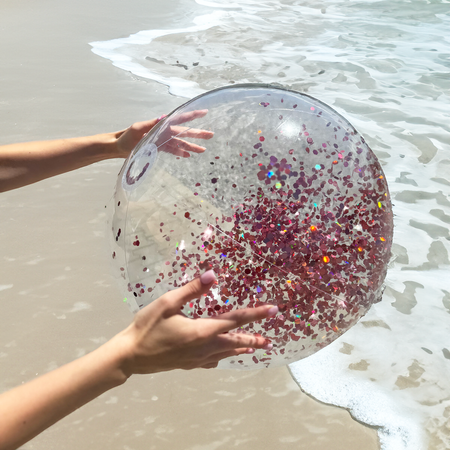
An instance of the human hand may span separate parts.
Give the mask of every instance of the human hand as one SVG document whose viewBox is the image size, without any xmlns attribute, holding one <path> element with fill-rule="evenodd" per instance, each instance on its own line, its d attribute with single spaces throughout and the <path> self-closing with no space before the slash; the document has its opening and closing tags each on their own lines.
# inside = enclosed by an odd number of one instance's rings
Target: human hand
<svg viewBox="0 0 450 450">
<path fill-rule="evenodd" d="M 120 340 L 122 349 L 121 368 L 127 378 L 133 374 L 145 374 L 178 369 L 211 368 L 216 367 L 221 359 L 246 353 L 253 353 L 256 348 L 270 350 L 273 345 L 261 336 L 242 333 L 229 333 L 229 331 L 251 322 L 273 316 L 278 312 L 278 308 L 270 305 L 255 308 L 235 310 L 213 318 L 199 319 L 189 319 L 180 313 L 182 306 L 186 303 L 207 293 L 215 281 L 214 272 L 211 270 L 204 273 L 201 277 L 178 289 L 167 293 L 137 313 L 132 324 L 115 338 Z"/>
<path fill-rule="evenodd" d="M 204 152 L 205 148 L 195 144 L 186 141 L 180 138 L 209 139 L 213 137 L 214 133 L 210 131 L 196 129 L 188 127 L 183 127 L 179 125 L 207 115 L 208 110 L 199 110 L 182 114 L 171 120 L 170 124 L 158 138 L 155 144 L 158 148 L 158 151 L 162 151 L 183 157 L 189 157 L 191 152 L 200 153 Z M 135 123 L 127 129 L 115 133 L 116 143 L 116 157 L 120 157 L 127 158 L 131 152 L 145 135 L 161 120 L 167 117 L 164 115 L 157 119 Z"/>
<path fill-rule="evenodd" d="M 204 130 L 188 127 L 178 126 L 180 125 L 205 116 L 208 112 L 208 110 L 197 110 L 181 114 L 172 118 L 166 119 L 170 121 L 168 125 L 160 135 L 155 143 L 159 151 L 163 151 L 181 157 L 186 158 L 190 157 L 190 152 L 198 153 L 202 153 L 205 151 L 205 147 L 200 146 L 182 139 L 180 138 L 189 138 L 202 139 L 206 140 L 211 139 L 215 134 L 211 131 Z"/>
</svg>

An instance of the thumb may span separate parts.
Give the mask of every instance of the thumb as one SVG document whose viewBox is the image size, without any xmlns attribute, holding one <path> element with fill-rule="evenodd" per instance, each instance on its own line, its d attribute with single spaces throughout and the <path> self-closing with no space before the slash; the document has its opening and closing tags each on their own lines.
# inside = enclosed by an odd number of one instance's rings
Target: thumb
<svg viewBox="0 0 450 450">
<path fill-rule="evenodd" d="M 168 292 L 166 296 L 174 308 L 178 312 L 181 307 L 188 302 L 199 297 L 208 292 L 215 282 L 216 278 L 213 270 L 208 270 L 201 275 L 200 277 L 195 279 L 178 289 Z"/>
</svg>

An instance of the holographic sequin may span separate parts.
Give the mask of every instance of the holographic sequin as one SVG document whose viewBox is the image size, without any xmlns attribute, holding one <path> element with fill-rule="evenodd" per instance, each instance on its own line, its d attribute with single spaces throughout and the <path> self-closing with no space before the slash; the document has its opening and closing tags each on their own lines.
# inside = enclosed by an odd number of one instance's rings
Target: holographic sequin
<svg viewBox="0 0 450 450">
<path fill-rule="evenodd" d="M 191 318 L 213 317 L 239 308 L 254 307 L 266 303 L 278 305 L 280 313 L 275 317 L 242 327 L 242 331 L 261 334 L 272 341 L 272 351 L 257 350 L 251 355 L 241 355 L 223 362 L 223 367 L 247 369 L 281 365 L 303 358 L 323 348 L 356 323 L 372 304 L 380 300 L 392 241 L 392 212 L 386 181 L 376 157 L 361 137 L 347 121 L 326 105 L 306 95 L 274 88 L 254 86 L 234 86 L 205 94 L 187 103 L 171 114 L 137 146 L 130 160 L 140 168 L 139 152 L 148 145 L 157 145 L 158 157 L 136 183 L 127 179 L 129 162 L 123 168 L 117 184 L 112 222 L 113 249 L 130 307 L 134 311 L 156 299 L 169 290 L 182 286 L 209 268 L 215 271 L 218 283 L 209 294 L 186 305 L 183 312 Z M 168 140 L 161 139 L 171 125 L 179 125 L 181 116 L 208 109 L 208 113 L 185 124 L 193 129 L 214 130 L 214 137 L 206 142 L 207 150 L 177 160 L 166 148 Z"/>
</svg>

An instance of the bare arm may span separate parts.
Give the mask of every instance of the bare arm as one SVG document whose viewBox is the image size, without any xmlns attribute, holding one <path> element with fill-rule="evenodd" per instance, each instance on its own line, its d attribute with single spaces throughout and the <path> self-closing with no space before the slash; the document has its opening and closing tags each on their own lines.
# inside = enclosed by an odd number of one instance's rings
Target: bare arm
<svg viewBox="0 0 450 450">
<path fill-rule="evenodd" d="M 158 123 L 159 119 L 136 123 L 122 131 L 77 138 L 22 143 L 0 146 L 0 193 L 34 183 L 44 179 L 80 168 L 103 160 L 115 158 L 126 158 L 143 137 L 147 133 Z M 204 152 L 205 148 L 180 138 L 212 139 L 214 132 L 196 129 L 179 125 L 207 115 L 208 110 L 200 110 L 191 112 L 181 116 L 166 128 L 166 133 L 161 136 L 162 141 L 160 150 L 168 152 L 176 156 L 189 157 L 191 152 L 198 153 Z"/>
<path fill-rule="evenodd" d="M 210 368 L 215 367 L 220 359 L 244 353 L 252 353 L 254 348 L 272 349 L 272 344 L 260 336 L 228 333 L 228 331 L 250 322 L 275 315 L 279 309 L 268 305 L 253 309 L 243 309 L 224 314 L 214 319 L 189 319 L 178 313 L 182 305 L 208 292 L 215 280 L 213 272 L 209 271 L 197 279 L 179 289 L 169 292 L 139 312 L 130 326 L 93 352 L 75 361 L 0 396 L 0 450 L 16 449 L 59 420 L 106 391 L 122 384 L 133 374 L 145 374 L 177 369 Z"/>
<path fill-rule="evenodd" d="M 106 159 L 117 158 L 126 158 L 145 133 L 146 133 L 157 123 L 157 119 L 144 122 L 136 123 L 126 130 L 85 137 L 47 141 L 41 141 L 13 144 L 0 147 L 0 193 L 34 183 L 41 180 L 86 166 Z"/>
<path fill-rule="evenodd" d="M 116 349 L 112 348 L 111 344 L 106 344 L 93 352 L 64 366 L 5 393 L 0 396 L 0 450 L 7 450 L 16 449 L 68 414 L 110 389 L 124 383 L 127 379 L 118 369 L 120 361 Z"/>
</svg>

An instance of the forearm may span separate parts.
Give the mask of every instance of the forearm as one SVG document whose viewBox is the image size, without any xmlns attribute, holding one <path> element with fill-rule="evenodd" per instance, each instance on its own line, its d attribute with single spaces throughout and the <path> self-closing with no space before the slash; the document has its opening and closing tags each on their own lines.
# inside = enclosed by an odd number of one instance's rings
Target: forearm
<svg viewBox="0 0 450 450">
<path fill-rule="evenodd" d="M 120 369 L 121 359 L 120 344 L 115 339 L 95 351 L 58 369 L 5 393 L 0 396 L 0 450 L 9 450 L 16 449 L 64 417 L 88 402 L 110 389 L 124 383 L 127 378 Z"/>
<path fill-rule="evenodd" d="M 118 154 L 117 141 L 120 133 L 106 133 L 92 136 L 50 141 L 41 141 L 13 144 L 0 147 L 0 192 L 6 191 L 20 187 L 57 175 L 83 167 L 102 160 L 122 156 Z"/>
</svg>

